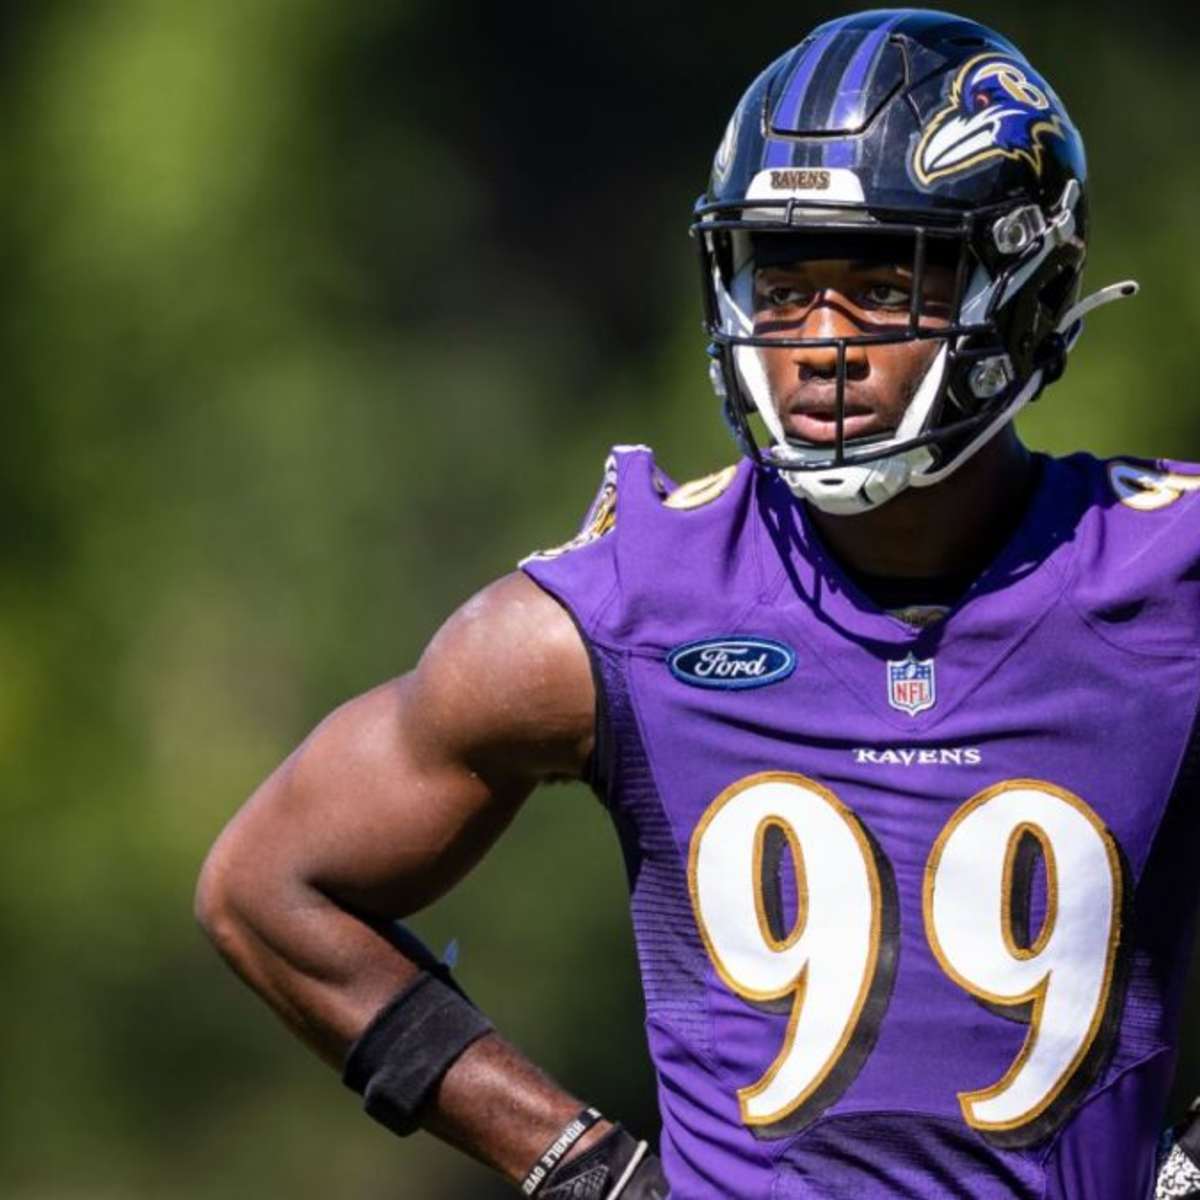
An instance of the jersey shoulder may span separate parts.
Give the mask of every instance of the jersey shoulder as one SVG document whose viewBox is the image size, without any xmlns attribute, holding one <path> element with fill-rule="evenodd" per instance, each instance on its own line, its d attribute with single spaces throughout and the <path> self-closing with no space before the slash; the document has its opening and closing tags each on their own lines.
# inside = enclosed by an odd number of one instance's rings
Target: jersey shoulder
<svg viewBox="0 0 1200 1200">
<path fill-rule="evenodd" d="M 1154 460 L 1120 457 L 1101 461 L 1109 491 L 1124 509 L 1137 513 L 1161 513 L 1175 508 L 1174 517 L 1197 504 L 1195 499 L 1181 509 L 1175 509 L 1179 503 L 1200 493 L 1200 464 L 1161 459 Z"/>
<path fill-rule="evenodd" d="M 1077 568 L 1072 594 L 1082 613 L 1117 642 L 1150 651 L 1197 646 L 1200 633 L 1200 464 L 1163 459 L 1152 460 L 1123 456 L 1105 460 L 1079 454 L 1059 462 L 1078 476 L 1084 487 L 1087 503 L 1077 529 Z"/>
<path fill-rule="evenodd" d="M 608 454 L 599 489 L 577 533 L 562 545 L 528 555 L 520 564 L 521 569 L 566 606 L 587 636 L 614 646 L 663 648 L 683 642 L 697 619 L 707 629 L 723 609 L 749 590 L 754 593 L 753 552 L 740 536 L 754 492 L 754 469 L 747 460 L 679 485 L 658 466 L 653 450 L 644 446 L 617 446 Z"/>
</svg>

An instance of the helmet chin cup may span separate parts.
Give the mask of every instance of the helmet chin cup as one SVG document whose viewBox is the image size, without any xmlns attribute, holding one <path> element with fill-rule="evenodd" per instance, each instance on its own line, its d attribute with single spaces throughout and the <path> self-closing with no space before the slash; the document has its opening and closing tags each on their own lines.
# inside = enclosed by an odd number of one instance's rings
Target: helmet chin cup
<svg viewBox="0 0 1200 1200">
<path fill-rule="evenodd" d="M 906 452 L 861 465 L 847 466 L 827 471 L 789 471 L 781 465 L 778 472 L 793 494 L 825 513 L 838 516 L 854 516 L 876 509 L 908 488 L 914 475 L 927 468 L 932 462 L 932 455 L 926 447 L 916 447 Z"/>
</svg>

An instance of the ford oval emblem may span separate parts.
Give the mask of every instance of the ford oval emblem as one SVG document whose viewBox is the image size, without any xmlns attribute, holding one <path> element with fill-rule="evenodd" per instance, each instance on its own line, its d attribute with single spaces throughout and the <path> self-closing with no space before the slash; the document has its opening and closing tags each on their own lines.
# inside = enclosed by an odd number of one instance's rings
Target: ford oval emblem
<svg viewBox="0 0 1200 1200">
<path fill-rule="evenodd" d="M 675 648 L 668 653 L 667 662 L 672 674 L 681 681 L 694 686 L 719 689 L 744 689 L 764 686 L 786 679 L 796 667 L 796 654 L 791 648 L 779 642 L 759 637 L 732 637 L 728 638 L 713 638 L 690 642 Z"/>
</svg>

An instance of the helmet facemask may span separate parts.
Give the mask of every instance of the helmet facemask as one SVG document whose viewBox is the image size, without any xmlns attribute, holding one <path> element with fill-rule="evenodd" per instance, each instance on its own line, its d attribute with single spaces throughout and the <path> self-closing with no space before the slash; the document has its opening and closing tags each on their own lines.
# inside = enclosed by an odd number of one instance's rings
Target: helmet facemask
<svg viewBox="0 0 1200 1200">
<path fill-rule="evenodd" d="M 778 470 L 797 494 L 829 512 L 852 513 L 870 510 L 910 486 L 933 486 L 955 471 L 1062 372 L 1087 310 L 1136 291 L 1135 283 L 1120 283 L 1078 302 L 1087 228 L 1086 157 L 1082 139 L 1050 84 L 1007 39 L 975 21 L 925 9 L 883 9 L 851 14 L 825 23 L 768 67 L 748 88 L 730 122 L 691 228 L 699 249 L 714 381 L 738 441 L 755 463 Z M 756 250 L 776 238 L 841 241 L 837 261 L 890 260 L 894 267 L 911 263 L 911 308 L 880 328 L 873 318 L 843 338 L 757 337 L 747 287 Z M 767 383 L 762 354 L 787 347 L 819 347 L 837 360 L 833 442 L 811 443 L 788 437 Z M 846 437 L 847 357 L 878 357 L 882 346 L 922 341 L 936 346 L 902 416 L 889 404 L 887 435 Z M 952 301 L 936 320 L 924 305 L 926 267 L 951 264 L 955 278 Z M 761 451 L 751 421 L 767 431 Z"/>
<path fill-rule="evenodd" d="M 1072 302 L 1083 257 L 1083 243 L 1074 237 L 1079 188 L 1068 189 L 1056 213 L 1009 205 L 948 215 L 923 211 L 870 211 L 862 203 L 794 199 L 699 205 L 694 230 L 701 249 L 714 380 L 740 444 L 755 461 L 777 468 L 796 493 L 828 512 L 856 513 L 878 506 L 908 486 L 928 486 L 941 480 L 977 450 L 1060 372 L 1066 344 L 1052 324 Z M 797 258 L 853 258 L 908 267 L 911 282 L 908 312 L 889 312 L 883 320 L 857 321 L 859 332 L 842 337 L 756 336 L 754 314 L 754 280 L 757 269 L 791 255 Z M 921 341 L 937 345 L 897 427 L 886 435 L 845 438 L 847 350 Z M 837 353 L 833 444 L 808 443 L 786 435 L 767 381 L 763 352 L 789 348 L 832 349 Z M 1073 293 L 1057 298 L 1039 346 L 1011 346 L 1004 336 L 1009 327 L 1029 328 L 1029 312 L 1018 323 L 1007 319 L 1019 302 L 1027 307 L 1049 280 Z M 950 268 L 954 281 L 950 303 L 931 312 L 926 281 L 933 267 Z M 760 450 L 748 418 L 756 413 L 767 433 L 767 446 Z"/>
</svg>

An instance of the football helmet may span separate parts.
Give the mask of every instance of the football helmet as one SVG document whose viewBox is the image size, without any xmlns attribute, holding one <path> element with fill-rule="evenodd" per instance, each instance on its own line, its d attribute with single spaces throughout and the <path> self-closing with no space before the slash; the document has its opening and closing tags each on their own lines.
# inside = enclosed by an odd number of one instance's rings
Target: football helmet
<svg viewBox="0 0 1200 1200">
<path fill-rule="evenodd" d="M 696 204 L 692 232 L 699 247 L 713 383 L 738 442 L 755 462 L 776 468 L 796 494 L 826 511 L 847 514 L 873 509 L 907 487 L 935 485 L 956 469 L 1062 373 L 1087 310 L 1138 290 L 1134 282 L 1119 283 L 1079 302 L 1087 232 L 1086 169 L 1083 143 L 1056 93 L 1011 42 L 978 23 L 943 13 L 907 9 L 868 12 L 828 22 L 766 69 L 739 103 L 716 155 L 708 190 Z M 755 273 L 764 265 L 819 259 L 889 262 L 912 270 L 909 297 L 899 310 L 855 322 L 853 334 L 807 338 L 798 332 L 808 319 L 765 333 L 754 319 Z M 917 341 L 933 343 L 929 364 L 896 428 L 869 436 L 845 437 L 848 349 Z M 768 385 L 763 353 L 780 347 L 824 349 L 837 366 L 832 443 L 809 443 L 786 434 Z M 953 281 L 953 300 L 935 311 L 923 293 L 935 267 Z M 759 415 L 769 443 L 760 449 L 749 418 Z"/>
</svg>

